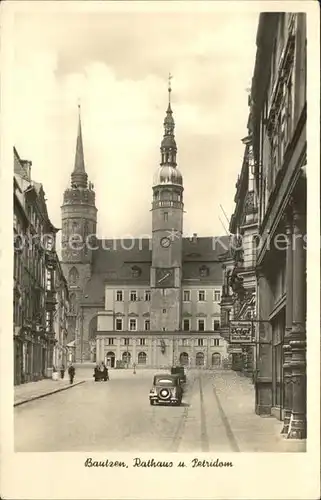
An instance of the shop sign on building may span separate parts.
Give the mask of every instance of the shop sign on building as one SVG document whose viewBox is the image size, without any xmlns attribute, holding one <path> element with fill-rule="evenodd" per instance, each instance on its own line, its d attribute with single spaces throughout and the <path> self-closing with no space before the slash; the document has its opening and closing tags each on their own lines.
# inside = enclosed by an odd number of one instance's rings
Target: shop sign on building
<svg viewBox="0 0 321 500">
<path fill-rule="evenodd" d="M 233 346 L 229 345 L 227 348 L 228 353 L 231 354 L 242 354 L 243 350 L 241 349 L 243 348 L 238 345 Z"/>
<path fill-rule="evenodd" d="M 230 343 L 235 343 L 239 344 L 252 343 L 253 341 L 253 325 L 251 321 L 230 321 Z"/>
</svg>

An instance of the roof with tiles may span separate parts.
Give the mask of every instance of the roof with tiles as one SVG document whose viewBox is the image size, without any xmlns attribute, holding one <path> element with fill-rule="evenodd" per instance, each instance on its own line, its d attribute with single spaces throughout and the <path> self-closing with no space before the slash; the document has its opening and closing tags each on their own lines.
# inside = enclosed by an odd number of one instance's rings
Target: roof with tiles
<svg viewBox="0 0 321 500">
<path fill-rule="evenodd" d="M 86 286 L 84 294 L 88 296 L 86 303 L 104 303 L 104 290 L 105 284 L 122 286 L 149 286 L 150 278 L 150 268 L 152 260 L 151 249 L 151 239 L 110 239 L 97 241 L 98 249 L 94 251 L 92 275 Z M 226 251 L 229 241 L 228 236 L 214 238 L 210 237 L 183 238 L 183 283 L 196 282 L 208 284 L 222 281 L 222 262 L 220 258 Z"/>
</svg>

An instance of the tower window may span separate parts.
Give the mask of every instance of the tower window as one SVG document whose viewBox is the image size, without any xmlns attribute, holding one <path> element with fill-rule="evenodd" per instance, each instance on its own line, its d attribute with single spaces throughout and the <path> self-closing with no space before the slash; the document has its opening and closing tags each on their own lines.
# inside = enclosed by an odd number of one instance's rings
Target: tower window
<svg viewBox="0 0 321 500">
<path fill-rule="evenodd" d="M 163 216 L 164 214 L 164 221 L 167 222 L 168 220 L 168 212 L 164 212 Z"/>
<path fill-rule="evenodd" d="M 145 322 L 144 327 L 145 331 L 149 331 L 150 329 L 150 320 L 145 320 Z"/>
<path fill-rule="evenodd" d="M 200 302 L 204 302 L 205 300 L 205 292 L 204 290 L 200 290 L 198 293 L 198 301 Z"/>
<path fill-rule="evenodd" d="M 119 290 L 116 293 L 116 301 L 118 302 L 122 302 L 123 300 L 123 291 Z"/>
<path fill-rule="evenodd" d="M 198 319 L 198 331 L 205 331 L 205 323 L 204 319 Z"/>
<path fill-rule="evenodd" d="M 137 301 L 137 291 L 131 291 L 130 294 L 130 301 L 134 302 Z"/>
<path fill-rule="evenodd" d="M 184 319 L 183 322 L 183 330 L 186 331 L 190 331 L 190 320 L 188 319 Z"/>
<path fill-rule="evenodd" d="M 146 290 L 145 293 L 145 301 L 150 301 L 151 299 L 151 294 L 150 290 Z"/>
</svg>

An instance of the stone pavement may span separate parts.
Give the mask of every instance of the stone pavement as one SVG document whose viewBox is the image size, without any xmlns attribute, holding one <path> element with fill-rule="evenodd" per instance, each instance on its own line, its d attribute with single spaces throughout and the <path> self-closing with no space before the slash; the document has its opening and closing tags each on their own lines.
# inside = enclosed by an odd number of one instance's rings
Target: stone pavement
<svg viewBox="0 0 321 500">
<path fill-rule="evenodd" d="M 22 384 L 14 387 L 14 406 L 18 406 L 20 405 L 46 396 L 52 394 L 71 388 L 80 384 L 84 383 L 84 380 L 75 380 L 73 384 L 70 384 L 68 377 L 55 381 L 51 379 L 44 379 L 39 381 Z"/>
<path fill-rule="evenodd" d="M 232 433 L 235 439 L 238 450 L 234 451 L 253 452 L 257 451 L 264 452 L 302 452 L 306 451 L 306 440 L 298 440 L 288 439 L 280 433 L 284 423 L 271 416 L 267 416 L 261 417 L 255 413 L 255 395 L 254 386 L 249 378 L 242 376 L 235 372 L 231 371 L 218 372 L 213 373 L 213 395 L 216 400 L 219 412 L 225 424 L 226 432 Z"/>
</svg>

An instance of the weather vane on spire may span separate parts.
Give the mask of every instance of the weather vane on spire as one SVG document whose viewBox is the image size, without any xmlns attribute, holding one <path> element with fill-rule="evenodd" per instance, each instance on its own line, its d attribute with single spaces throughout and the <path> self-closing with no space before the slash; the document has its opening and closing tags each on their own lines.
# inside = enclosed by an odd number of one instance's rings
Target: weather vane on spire
<svg viewBox="0 0 321 500">
<path fill-rule="evenodd" d="M 171 81 L 173 77 L 171 74 L 172 73 L 169 73 L 168 80 L 168 84 L 169 100 L 170 103 L 170 97 L 172 89 L 171 86 Z"/>
</svg>

